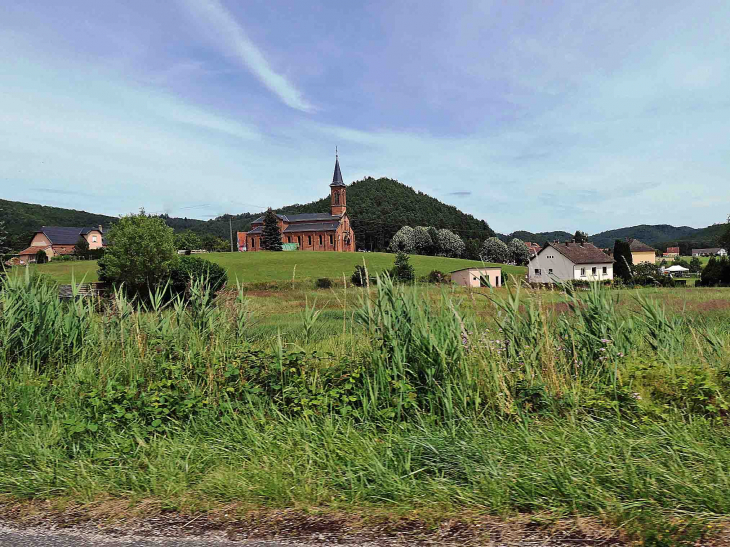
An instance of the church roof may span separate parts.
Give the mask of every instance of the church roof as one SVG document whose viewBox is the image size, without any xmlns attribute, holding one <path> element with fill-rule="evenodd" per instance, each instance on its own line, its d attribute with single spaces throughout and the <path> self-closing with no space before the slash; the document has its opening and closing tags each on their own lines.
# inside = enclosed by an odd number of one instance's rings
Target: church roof
<svg viewBox="0 0 730 547">
<path fill-rule="evenodd" d="M 333 177 L 332 184 L 329 186 L 345 186 L 343 181 L 338 158 L 336 155 L 336 160 Z"/>
<path fill-rule="evenodd" d="M 303 232 L 330 231 L 336 231 L 339 225 L 339 218 L 338 221 L 332 222 L 323 222 L 299 224 L 290 225 L 285 229 L 283 233 L 290 234 L 290 233 Z"/>
<path fill-rule="evenodd" d="M 287 223 L 307 222 L 324 221 L 333 221 L 340 218 L 339 216 L 328 213 L 303 213 L 299 214 L 277 214 L 277 217 Z M 252 222 L 252 225 L 263 224 L 264 220 L 264 216 L 261 216 Z"/>
</svg>

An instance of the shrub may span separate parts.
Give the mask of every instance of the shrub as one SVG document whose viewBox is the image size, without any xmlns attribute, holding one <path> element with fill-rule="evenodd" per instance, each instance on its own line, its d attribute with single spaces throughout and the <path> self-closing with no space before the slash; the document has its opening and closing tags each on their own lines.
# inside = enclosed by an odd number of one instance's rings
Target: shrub
<svg viewBox="0 0 730 547">
<path fill-rule="evenodd" d="M 172 295 L 185 295 L 189 294 L 190 284 L 192 279 L 201 279 L 212 293 L 216 293 L 224 287 L 227 280 L 227 274 L 225 269 L 221 266 L 212 262 L 198 257 L 188 256 L 182 256 L 172 269 L 170 275 L 170 287 Z"/>
<path fill-rule="evenodd" d="M 318 289 L 328 289 L 332 287 L 333 283 L 331 279 L 327 278 L 320 278 L 315 281 L 315 287 Z"/>
<path fill-rule="evenodd" d="M 377 278 L 371 275 L 368 280 L 368 273 L 366 267 L 363 265 L 356 265 L 353 273 L 350 279 L 352 284 L 356 286 L 361 287 L 367 285 L 368 281 L 371 284 L 377 284 Z"/>
<path fill-rule="evenodd" d="M 432 270 L 428 275 L 426 279 L 428 283 L 436 284 L 440 284 L 446 282 L 448 276 L 442 272 L 438 270 Z"/>
</svg>

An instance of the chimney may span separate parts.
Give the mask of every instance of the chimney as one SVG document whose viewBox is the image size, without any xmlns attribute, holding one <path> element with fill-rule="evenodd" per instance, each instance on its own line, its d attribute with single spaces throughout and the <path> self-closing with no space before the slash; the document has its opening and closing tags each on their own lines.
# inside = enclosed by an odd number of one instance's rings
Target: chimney
<svg viewBox="0 0 730 547">
<path fill-rule="evenodd" d="M 103 233 L 103 227 L 100 223 L 100 225 L 98 225 L 98 230 Z"/>
</svg>

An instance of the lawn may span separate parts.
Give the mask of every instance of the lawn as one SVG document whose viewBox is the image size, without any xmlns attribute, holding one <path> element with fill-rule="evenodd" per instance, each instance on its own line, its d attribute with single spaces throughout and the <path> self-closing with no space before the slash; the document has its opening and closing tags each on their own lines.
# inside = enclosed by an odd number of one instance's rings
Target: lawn
<svg viewBox="0 0 730 547">
<path fill-rule="evenodd" d="M 231 283 L 237 278 L 244 283 L 258 283 L 270 281 L 313 279 L 324 277 L 342 279 L 343 274 L 349 279 L 356 265 L 365 263 L 370 271 L 374 273 L 381 272 L 392 267 L 395 255 L 387 253 L 352 253 L 310 252 L 301 252 L 212 253 L 200 256 L 226 267 Z M 77 282 L 83 279 L 88 282 L 97 280 L 96 270 L 97 266 L 96 261 L 52 262 L 47 264 L 32 266 L 36 271 L 50 276 L 62 283 L 70 283 L 73 275 Z M 482 266 L 483 262 L 461 259 L 415 255 L 410 258 L 418 277 L 426 275 L 433 270 L 438 270 L 446 273 L 467 267 Z M 517 275 L 524 275 L 526 271 L 525 267 L 503 266 L 504 276 Z"/>
</svg>

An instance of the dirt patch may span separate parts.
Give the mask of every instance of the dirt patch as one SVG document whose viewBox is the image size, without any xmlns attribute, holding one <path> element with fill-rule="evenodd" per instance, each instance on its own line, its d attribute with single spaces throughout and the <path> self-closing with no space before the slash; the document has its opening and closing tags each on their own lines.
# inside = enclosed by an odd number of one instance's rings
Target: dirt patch
<svg viewBox="0 0 730 547">
<path fill-rule="evenodd" d="M 416 512 L 399 515 L 380 510 L 357 511 L 278 509 L 253 509 L 237 504 L 211 508 L 207 511 L 189 512 L 165 511 L 159 503 L 148 501 L 133 503 L 127 500 L 107 500 L 83 505 L 46 501 L 0 502 L 0 521 L 16 528 L 62 528 L 81 533 L 90 532 L 120 537 L 132 536 L 151 537 L 208 537 L 237 541 L 253 539 L 306 542 L 310 544 L 371 545 L 456 545 L 460 546 L 485 545 L 543 545 L 547 547 L 562 545 L 623 545 L 627 544 L 617 531 L 609 529 L 590 519 L 558 520 L 545 515 L 524 516 L 508 519 L 464 512 L 457 518 L 443 518 Z"/>
</svg>

